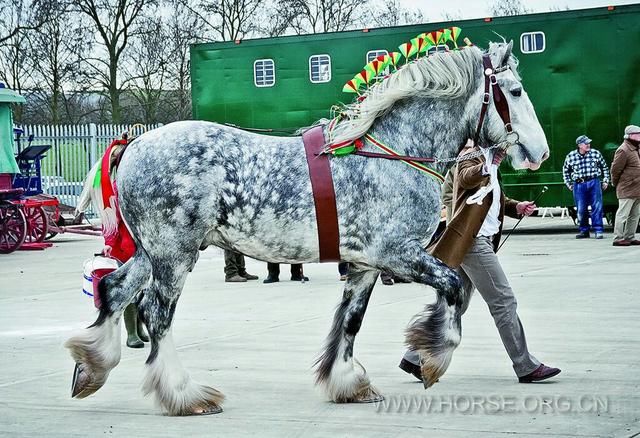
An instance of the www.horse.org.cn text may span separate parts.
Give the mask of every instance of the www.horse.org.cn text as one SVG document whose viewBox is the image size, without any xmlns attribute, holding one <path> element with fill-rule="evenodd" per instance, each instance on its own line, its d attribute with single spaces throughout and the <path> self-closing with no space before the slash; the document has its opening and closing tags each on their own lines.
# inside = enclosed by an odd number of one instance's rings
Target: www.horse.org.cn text
<svg viewBox="0 0 640 438">
<path fill-rule="evenodd" d="M 585 394 L 580 396 L 544 395 L 439 395 L 430 396 L 387 395 L 384 400 L 377 404 L 377 412 L 383 414 L 459 414 L 464 415 L 487 414 L 522 414 L 602 414 L 610 411 L 611 403 L 607 396 Z"/>
</svg>

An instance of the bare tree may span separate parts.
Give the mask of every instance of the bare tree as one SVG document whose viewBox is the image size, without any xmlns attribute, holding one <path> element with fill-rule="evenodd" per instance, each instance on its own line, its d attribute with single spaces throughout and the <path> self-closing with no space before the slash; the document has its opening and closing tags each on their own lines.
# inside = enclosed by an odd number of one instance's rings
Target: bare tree
<svg viewBox="0 0 640 438">
<path fill-rule="evenodd" d="M 442 13 L 442 19 L 449 22 L 454 21 L 459 21 L 463 19 L 463 15 L 462 10 L 458 9 L 454 11 L 449 11 Z"/>
<path fill-rule="evenodd" d="M 423 23 L 427 21 L 424 16 L 421 10 L 415 8 L 413 9 L 404 8 L 401 4 L 399 0 L 385 0 L 378 3 L 373 7 L 370 8 L 370 17 L 367 21 L 367 23 L 371 23 L 372 27 L 384 27 Z"/>
<path fill-rule="evenodd" d="M 489 4 L 489 9 L 490 15 L 495 17 L 502 16 L 508 16 L 521 15 L 533 12 L 533 10 L 525 6 L 522 0 L 492 0 L 492 3 Z"/>
<path fill-rule="evenodd" d="M 198 16 L 194 14 L 179 1 L 174 1 L 167 22 L 167 37 L 165 46 L 169 54 L 166 60 L 166 65 L 168 76 L 167 89 L 168 95 L 164 105 L 170 108 L 172 117 L 176 120 L 182 120 L 191 118 L 190 65 L 190 44 L 200 42 L 205 39 L 205 24 Z"/>
<path fill-rule="evenodd" d="M 46 122 L 56 124 L 63 122 L 68 122 L 69 111 L 75 100 L 71 97 L 82 87 L 78 79 L 78 74 L 81 60 L 85 58 L 91 47 L 92 34 L 85 28 L 87 23 L 82 20 L 82 16 L 73 12 L 66 3 L 58 2 L 55 14 L 38 29 L 31 32 L 29 36 L 29 50 L 33 65 L 33 85 L 29 106 L 39 105 L 43 111 Z"/>
<path fill-rule="evenodd" d="M 119 77 L 121 60 L 131 37 L 136 31 L 137 22 L 146 8 L 157 3 L 157 0 L 74 0 L 73 2 L 81 13 L 89 17 L 98 36 L 98 41 L 105 51 L 105 56 L 88 59 L 86 63 L 91 76 L 95 77 L 98 84 L 106 90 L 111 104 L 111 117 L 113 123 L 120 123 L 122 117 L 121 113 L 120 98 L 123 87 Z"/>
<path fill-rule="evenodd" d="M 565 4 L 564 6 L 554 5 L 549 8 L 549 11 L 552 12 L 564 11 L 571 10 L 571 8 L 567 5 Z"/>
<path fill-rule="evenodd" d="M 165 47 L 167 38 L 165 26 L 161 18 L 157 17 L 146 17 L 141 22 L 141 31 L 132 38 L 130 48 L 127 55 L 128 60 L 126 70 L 127 79 L 130 84 L 129 89 L 140 110 L 143 123 L 148 124 L 157 122 L 158 112 L 162 99 L 166 77 L 168 52 Z"/>
<path fill-rule="evenodd" d="M 0 0 L 0 44 L 13 39 L 17 34 L 37 29 L 45 23 L 48 19 L 49 15 L 52 11 L 52 0 Z"/>
<path fill-rule="evenodd" d="M 289 23 L 288 29 L 297 34 L 317 33 L 342 31 L 355 28 L 363 25 L 367 18 L 367 9 L 369 5 L 369 0 L 276 0 L 272 16 L 272 20 L 280 19 L 280 24 Z"/>
<path fill-rule="evenodd" d="M 201 20 L 214 35 L 214 40 L 223 41 L 231 41 L 241 39 L 251 34 L 259 29 L 257 18 L 260 10 L 266 5 L 266 0 L 203 0 L 196 4 L 189 0 L 180 0 L 181 5 Z"/>
</svg>

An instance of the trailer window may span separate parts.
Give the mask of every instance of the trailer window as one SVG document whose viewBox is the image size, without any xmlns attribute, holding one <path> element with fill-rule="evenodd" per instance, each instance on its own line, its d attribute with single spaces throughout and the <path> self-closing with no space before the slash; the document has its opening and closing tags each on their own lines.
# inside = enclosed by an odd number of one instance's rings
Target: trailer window
<svg viewBox="0 0 640 438">
<path fill-rule="evenodd" d="M 388 50 L 373 50 L 366 53 L 366 63 L 368 63 L 372 61 L 378 57 L 379 56 L 388 54 Z"/>
<path fill-rule="evenodd" d="M 388 50 L 372 50 L 366 53 L 366 63 L 368 63 L 374 60 L 379 56 L 388 54 Z M 389 67 L 387 67 L 375 77 L 384 77 L 388 75 L 389 75 Z"/>
<path fill-rule="evenodd" d="M 324 54 L 322 55 L 314 55 L 309 58 L 309 69 L 310 81 L 313 83 L 323 83 L 330 82 L 331 78 L 331 60 L 329 55 Z"/>
<path fill-rule="evenodd" d="M 430 47 L 427 51 L 427 56 L 431 55 L 435 53 L 440 53 L 447 52 L 449 51 L 449 47 L 445 44 L 441 44 L 439 45 Z"/>
<path fill-rule="evenodd" d="M 275 67 L 273 59 L 261 59 L 254 62 L 254 83 L 256 87 L 272 87 L 275 83 Z"/>
<path fill-rule="evenodd" d="M 520 38 L 521 53 L 539 53 L 544 51 L 546 46 L 545 35 L 543 32 L 528 32 L 522 34 Z"/>
</svg>

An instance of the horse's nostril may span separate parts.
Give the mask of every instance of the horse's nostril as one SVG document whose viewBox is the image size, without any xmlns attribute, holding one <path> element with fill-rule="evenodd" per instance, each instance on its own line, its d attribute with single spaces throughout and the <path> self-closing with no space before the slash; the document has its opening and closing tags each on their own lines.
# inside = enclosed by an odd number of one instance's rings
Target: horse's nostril
<svg viewBox="0 0 640 438">
<path fill-rule="evenodd" d="M 545 152 L 542 157 L 541 159 L 541 163 L 542 162 L 549 158 L 549 153 L 547 152 Z"/>
</svg>

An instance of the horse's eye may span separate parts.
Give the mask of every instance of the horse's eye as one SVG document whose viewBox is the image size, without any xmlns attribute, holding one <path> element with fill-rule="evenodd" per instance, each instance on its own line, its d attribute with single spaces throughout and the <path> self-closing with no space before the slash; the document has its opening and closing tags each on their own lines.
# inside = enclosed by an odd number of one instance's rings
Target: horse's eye
<svg viewBox="0 0 640 438">
<path fill-rule="evenodd" d="M 515 97 L 520 97 L 522 93 L 522 87 L 518 86 L 511 89 L 510 88 L 510 93 Z"/>
</svg>

